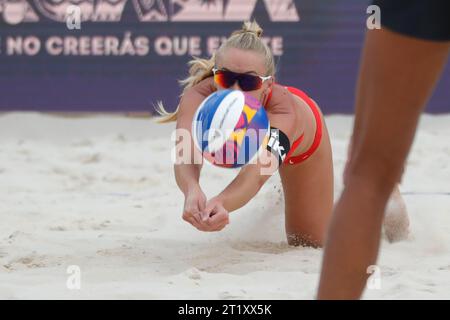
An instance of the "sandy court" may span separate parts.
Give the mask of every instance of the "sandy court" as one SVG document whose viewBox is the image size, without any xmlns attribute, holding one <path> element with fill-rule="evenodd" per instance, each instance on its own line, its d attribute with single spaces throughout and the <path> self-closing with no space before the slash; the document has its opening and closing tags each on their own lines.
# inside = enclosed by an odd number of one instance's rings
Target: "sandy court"
<svg viewBox="0 0 450 320">
<path fill-rule="evenodd" d="M 201 233 L 181 219 L 183 196 L 176 186 L 171 161 L 171 133 L 175 124 L 159 125 L 148 119 L 110 115 L 70 118 L 32 113 L 7 113 L 0 116 L 0 298 L 5 299 L 80 299 L 235 299 L 313 299 L 317 287 L 322 250 L 289 247 L 285 241 L 282 193 L 279 176 L 273 176 L 253 200 L 243 208 L 231 214 L 231 224 L 220 233 Z M 433 116 L 426 115 L 422 118 L 401 188 L 410 214 L 411 234 L 408 240 L 393 244 L 383 240 L 379 263 L 381 274 L 381 289 L 366 290 L 364 299 L 450 299 L 450 115 Z M 352 116 L 326 116 L 334 153 L 336 196 L 341 191 L 342 181 L 341 177 L 351 130 Z M 208 197 L 216 195 L 234 177 L 236 171 L 205 166 L 200 183 Z M 81 289 L 69 290 L 66 284 L 68 277 L 67 268 L 72 265 L 80 266 L 81 274 Z"/>
</svg>

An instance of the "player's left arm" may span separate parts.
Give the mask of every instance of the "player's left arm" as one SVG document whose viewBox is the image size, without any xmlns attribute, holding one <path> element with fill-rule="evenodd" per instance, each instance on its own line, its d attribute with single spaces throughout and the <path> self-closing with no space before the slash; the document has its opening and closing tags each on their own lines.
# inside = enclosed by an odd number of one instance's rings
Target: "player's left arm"
<svg viewBox="0 0 450 320">
<path fill-rule="evenodd" d="M 244 166 L 232 182 L 220 193 L 215 197 L 209 200 L 207 204 L 207 209 L 214 207 L 215 204 L 219 203 L 229 212 L 239 209 L 251 200 L 258 192 L 264 184 L 278 169 L 282 164 L 293 142 L 296 129 L 296 117 L 293 106 L 293 100 L 287 98 L 285 103 L 268 111 L 268 116 L 270 123 L 271 130 L 267 148 L 263 150 L 259 157 L 254 161 Z"/>
</svg>

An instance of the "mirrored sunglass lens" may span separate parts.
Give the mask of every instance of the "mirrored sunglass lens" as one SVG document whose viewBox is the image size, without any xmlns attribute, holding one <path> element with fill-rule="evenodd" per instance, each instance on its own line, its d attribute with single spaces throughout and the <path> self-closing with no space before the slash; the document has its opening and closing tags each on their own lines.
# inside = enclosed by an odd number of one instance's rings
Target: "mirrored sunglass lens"
<svg viewBox="0 0 450 320">
<path fill-rule="evenodd" d="M 225 88 L 229 88 L 230 87 L 234 84 L 235 80 L 235 79 L 234 75 L 228 72 L 224 71 L 217 71 L 214 77 L 215 81 L 221 86 Z"/>
<path fill-rule="evenodd" d="M 239 85 L 243 91 L 250 91 L 259 89 L 260 88 L 262 84 L 262 80 L 259 77 L 250 75 L 241 75 L 240 79 L 239 80 Z"/>
</svg>

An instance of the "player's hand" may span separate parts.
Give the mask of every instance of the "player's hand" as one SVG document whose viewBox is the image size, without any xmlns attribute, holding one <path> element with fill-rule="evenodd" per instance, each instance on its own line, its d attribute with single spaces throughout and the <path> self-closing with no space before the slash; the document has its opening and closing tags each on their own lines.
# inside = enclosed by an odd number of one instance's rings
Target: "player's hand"
<svg viewBox="0 0 450 320">
<path fill-rule="evenodd" d="M 211 199 L 206 203 L 206 207 L 202 212 L 202 221 L 201 230 L 204 231 L 210 232 L 219 231 L 226 227 L 225 226 L 229 224 L 229 213 L 224 207 L 222 201 L 216 197 Z"/>
<path fill-rule="evenodd" d="M 202 226 L 202 222 L 201 215 L 206 206 L 206 202 L 207 198 L 199 186 L 200 185 L 190 188 L 186 194 L 183 211 L 182 218 L 191 224 L 198 229 L 201 230 Z"/>
</svg>

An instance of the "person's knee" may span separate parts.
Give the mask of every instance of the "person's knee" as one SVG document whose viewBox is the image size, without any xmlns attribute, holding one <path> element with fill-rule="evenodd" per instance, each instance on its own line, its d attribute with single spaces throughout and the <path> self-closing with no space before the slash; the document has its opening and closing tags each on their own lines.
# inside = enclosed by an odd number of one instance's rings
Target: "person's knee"
<svg viewBox="0 0 450 320">
<path fill-rule="evenodd" d="M 345 176 L 345 183 L 346 185 L 350 184 L 350 181 L 362 181 L 367 188 L 372 188 L 377 192 L 390 194 L 395 186 L 401 179 L 403 172 L 403 161 L 387 156 L 383 156 L 382 154 L 378 154 L 371 157 L 359 157 L 352 160 L 347 166 Z"/>
</svg>

